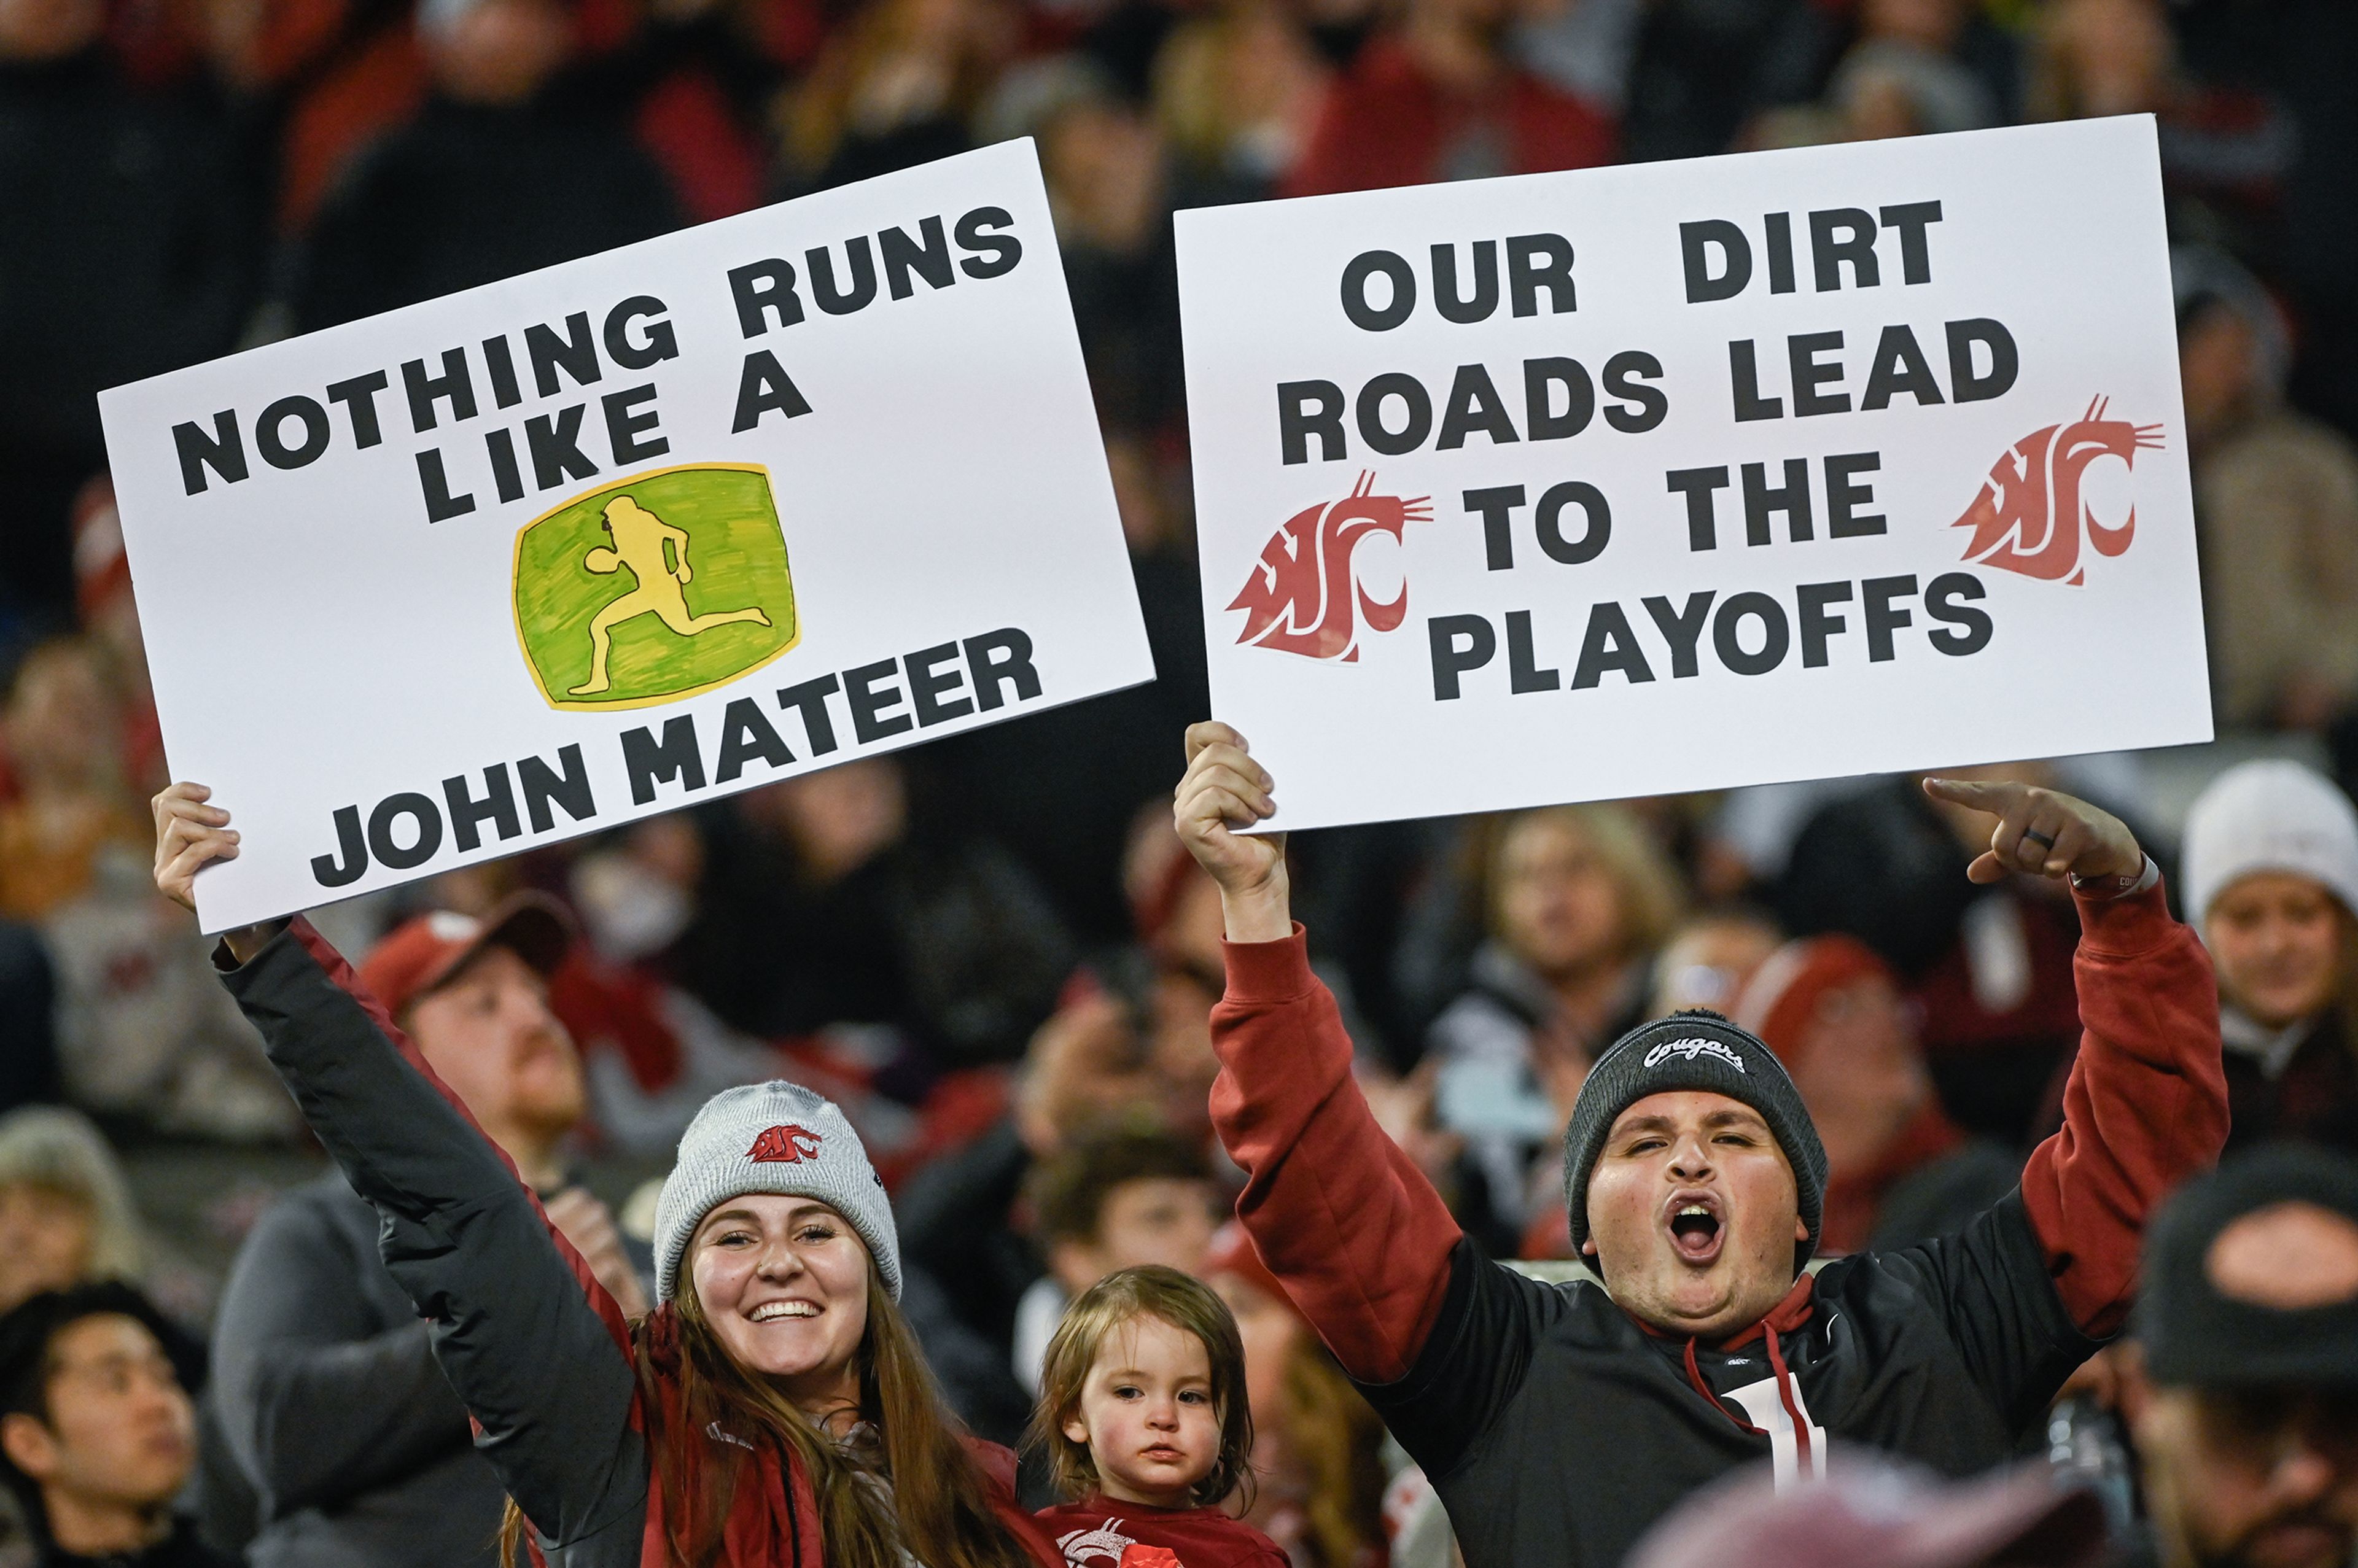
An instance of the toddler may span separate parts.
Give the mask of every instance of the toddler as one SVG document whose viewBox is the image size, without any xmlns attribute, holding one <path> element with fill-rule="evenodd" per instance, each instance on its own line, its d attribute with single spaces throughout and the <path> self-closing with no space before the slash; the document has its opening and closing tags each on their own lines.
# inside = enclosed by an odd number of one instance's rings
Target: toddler
<svg viewBox="0 0 2358 1568">
<path fill-rule="evenodd" d="M 1036 1516 L 1074 1568 L 1291 1568 L 1285 1554 L 1268 1538 L 1218 1507 L 1249 1481 L 1252 1433 L 1238 1330 L 1227 1306 L 1203 1283 L 1170 1267 L 1147 1265 L 1117 1271 L 1083 1292 L 1067 1310 L 1046 1352 L 1032 1436 L 1066 1501 Z"/>
</svg>

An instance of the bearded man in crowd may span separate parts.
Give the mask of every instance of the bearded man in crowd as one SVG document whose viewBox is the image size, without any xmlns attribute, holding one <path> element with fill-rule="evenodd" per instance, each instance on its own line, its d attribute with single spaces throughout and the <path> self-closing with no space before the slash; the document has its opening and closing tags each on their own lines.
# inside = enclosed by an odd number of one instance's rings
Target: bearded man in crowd
<svg viewBox="0 0 2358 1568">
<path fill-rule="evenodd" d="M 2303 1145 L 2279 1145 L 2239 1155 L 2173 1196 L 2153 1227 L 2132 1342 L 2121 1350 L 2120 1401 L 2138 1450 L 2150 1530 L 2125 1558 L 2126 1568 L 2344 1568 L 2358 1557 L 2358 1161 Z"/>
</svg>

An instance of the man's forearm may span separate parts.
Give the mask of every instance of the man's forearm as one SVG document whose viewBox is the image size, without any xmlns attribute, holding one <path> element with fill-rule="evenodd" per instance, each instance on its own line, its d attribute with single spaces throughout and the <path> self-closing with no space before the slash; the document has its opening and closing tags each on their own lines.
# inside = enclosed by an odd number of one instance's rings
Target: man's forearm
<svg viewBox="0 0 2358 1568">
<path fill-rule="evenodd" d="M 1302 942 L 1289 928 L 1285 942 L 1229 943 L 1228 992 L 1213 1013 L 1213 1039 L 1224 1065 L 1211 1098 L 1215 1123 L 1229 1153 L 1249 1174 L 1236 1208 L 1262 1257 L 1347 1372 L 1369 1383 L 1395 1381 L 1412 1367 L 1443 1306 L 1460 1229 L 1425 1177 L 1380 1129 L 1352 1076 L 1352 1053 L 1334 998 L 1310 972 Z"/>
<path fill-rule="evenodd" d="M 333 1509 L 471 1444 L 467 1413 L 432 1358 L 426 1325 L 418 1321 L 349 1345 L 255 1346 L 253 1368 L 235 1393 L 223 1398 L 224 1413 L 239 1417 L 233 1444 L 279 1513 L 305 1508 Z"/>
</svg>

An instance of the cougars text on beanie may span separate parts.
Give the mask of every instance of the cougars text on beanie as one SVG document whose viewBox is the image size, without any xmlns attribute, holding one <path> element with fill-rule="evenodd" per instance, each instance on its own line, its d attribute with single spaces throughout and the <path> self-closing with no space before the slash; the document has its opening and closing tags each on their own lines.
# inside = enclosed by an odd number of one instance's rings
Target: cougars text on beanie
<svg viewBox="0 0 2358 1568">
<path fill-rule="evenodd" d="M 728 1089 L 709 1098 L 687 1129 L 657 1203 L 654 1242 L 658 1302 L 673 1299 L 688 1242 L 708 1212 L 731 1198 L 754 1194 L 807 1197 L 827 1205 L 844 1217 L 866 1245 L 887 1288 L 896 1300 L 903 1289 L 896 1226 L 885 1190 L 856 1133 L 837 1105 L 811 1090 L 781 1079 Z"/>
<path fill-rule="evenodd" d="M 1582 1088 L 1565 1134 L 1565 1194 L 1574 1254 L 1579 1255 L 1590 1234 L 1585 1204 L 1591 1173 L 1615 1120 L 1631 1105 L 1653 1094 L 1680 1091 L 1711 1091 L 1738 1100 L 1759 1114 L 1784 1152 L 1795 1177 L 1799 1215 L 1810 1236 L 1796 1247 L 1797 1271 L 1817 1246 L 1827 1172 L 1827 1160 L 1813 1123 L 1785 1068 L 1760 1039 L 1715 1012 L 1691 1009 L 1640 1026 L 1623 1036 L 1596 1062 Z"/>
</svg>

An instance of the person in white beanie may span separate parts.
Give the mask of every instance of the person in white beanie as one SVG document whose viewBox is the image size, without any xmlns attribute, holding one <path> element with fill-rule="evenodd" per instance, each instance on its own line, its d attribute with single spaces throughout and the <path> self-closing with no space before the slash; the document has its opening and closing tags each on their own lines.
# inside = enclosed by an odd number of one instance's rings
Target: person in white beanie
<svg viewBox="0 0 2358 1568">
<path fill-rule="evenodd" d="M 229 933 L 213 959 L 321 1142 L 381 1217 L 384 1261 L 427 1321 L 436 1362 L 477 1423 L 478 1442 L 512 1498 L 502 1555 L 566 1568 L 668 1568 L 676 1563 L 770 1568 L 1062 1568 L 1063 1558 L 1015 1501 L 1012 1454 L 968 1436 L 942 1400 L 898 1303 L 903 1274 L 891 1203 L 855 1132 L 832 1102 L 783 1080 L 719 1093 L 689 1124 L 656 1207 L 656 1306 L 629 1319 L 502 1156 L 330 945 L 301 917 Z M 237 837 L 201 785 L 176 784 L 155 798 L 157 888 L 193 910 L 192 880 L 206 863 L 237 855 Z"/>
<path fill-rule="evenodd" d="M 2358 810 L 2333 783 L 2299 762 L 2275 760 L 2247 762 L 2224 772 L 2200 795 L 2190 815 L 2184 842 L 2189 917 L 2212 954 L 2219 984 L 2232 1119 L 2231 1148 L 2277 1136 L 2298 1136 L 2358 1152 Z"/>
</svg>

